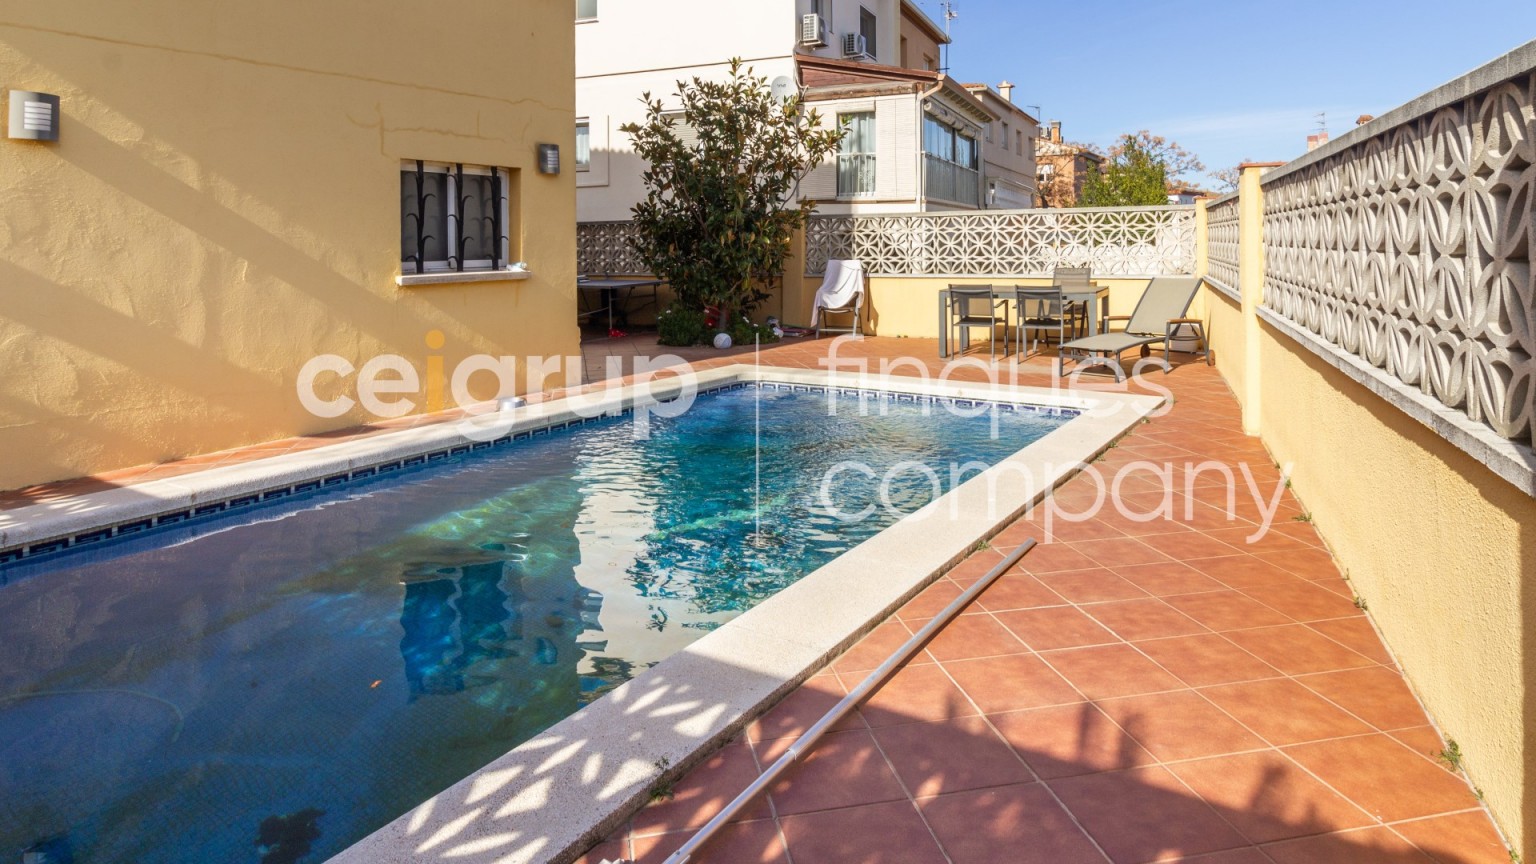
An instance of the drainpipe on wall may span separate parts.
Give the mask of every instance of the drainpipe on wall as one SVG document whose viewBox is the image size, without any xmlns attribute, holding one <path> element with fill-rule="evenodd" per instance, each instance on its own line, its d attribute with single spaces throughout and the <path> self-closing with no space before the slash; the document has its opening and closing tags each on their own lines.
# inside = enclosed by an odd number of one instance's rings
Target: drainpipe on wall
<svg viewBox="0 0 1536 864">
<path fill-rule="evenodd" d="M 927 160 L 923 144 L 925 131 L 924 118 L 926 101 L 942 90 L 945 82 L 945 76 L 941 74 L 933 87 L 919 93 L 916 102 L 918 114 L 916 128 L 918 135 L 916 158 L 918 162 L 918 187 L 917 194 L 918 212 L 926 212 L 927 195 L 926 188 Z"/>
</svg>

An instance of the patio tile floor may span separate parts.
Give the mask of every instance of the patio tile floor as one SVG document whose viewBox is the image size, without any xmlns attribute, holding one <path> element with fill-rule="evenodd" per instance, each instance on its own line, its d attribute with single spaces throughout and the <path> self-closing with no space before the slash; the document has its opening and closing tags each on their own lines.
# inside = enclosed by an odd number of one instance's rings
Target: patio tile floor
<svg viewBox="0 0 1536 864">
<path fill-rule="evenodd" d="M 748 847 L 738 834 L 707 844 L 691 862 L 791 861 L 795 864 L 913 862 L 1200 862 L 1204 864 L 1507 863 L 1507 853 L 1469 785 L 1434 759 L 1442 744 L 1310 523 L 1294 519 L 1305 511 L 1285 490 L 1267 536 L 1249 543 L 1263 518 L 1236 466 L 1244 462 L 1266 498 L 1284 479 L 1260 444 L 1242 435 L 1237 405 L 1214 369 L 1188 362 L 1157 382 L 1175 393 L 1174 410 L 1131 433 L 1094 465 L 1106 475 L 1134 462 L 1175 463 L 1166 500 L 1162 477 L 1140 467 L 1121 483 L 1128 510 L 1049 524 L 1037 507 L 927 589 L 829 667 L 843 689 L 853 686 L 915 630 L 1027 537 L 1043 542 L 958 617 L 839 729 L 868 728 L 860 747 L 829 747 L 832 735 L 764 797 L 774 812 Z M 749 747 L 761 769 L 836 699 L 824 672 L 759 721 L 784 739 L 747 734 L 731 745 Z M 642 838 L 626 827 L 580 861 L 659 861 L 689 838 L 688 831 Z M 837 785 L 864 772 L 900 784 L 895 800 L 840 802 L 846 791 L 823 790 L 819 809 L 807 810 L 808 779 Z M 871 338 L 839 349 L 843 357 L 933 356 L 932 341 Z M 764 364 L 816 367 L 827 342 L 764 348 Z M 1095 496 L 1089 477 L 1077 477 L 1058 490 L 1063 510 L 1086 510 Z M 1223 477 L 1182 467 L 1208 460 L 1232 463 L 1239 490 L 1229 517 Z M 1049 368 L 1037 360 L 1016 369 L 1017 383 L 1049 385 Z M 697 769 L 677 782 L 678 796 L 694 785 Z M 1165 504 L 1172 518 L 1137 519 Z"/>
<path fill-rule="evenodd" d="M 1353 596 L 1299 502 L 1284 490 L 1269 532 L 1253 543 L 1261 515 L 1240 472 L 1231 514 L 1221 473 L 1187 467 L 1211 460 L 1246 466 L 1259 490 L 1274 490 L 1283 478 L 1260 443 L 1241 432 L 1238 406 L 1214 369 L 1189 361 L 1152 381 L 1175 394 L 1172 412 L 1138 427 L 1092 466 L 1107 479 L 1122 468 L 1124 512 L 1110 507 L 1085 517 L 1047 519 L 1040 508 L 1019 519 L 674 785 L 674 798 L 645 808 L 579 861 L 626 860 L 659 864 L 826 709 L 951 599 L 1027 538 L 1042 542 L 692 861 L 808 864 L 1199 861 L 1203 864 L 1326 864 L 1330 862 L 1489 864 L 1510 860 L 1468 783 L 1434 759 L 1442 743 Z M 249 461 L 463 416 L 449 411 L 0 493 L 0 510 Z M 640 357 L 671 353 L 700 367 L 753 360 L 753 350 L 662 349 L 641 335 L 583 344 L 586 379 L 629 374 Z M 869 338 L 836 346 L 844 363 L 915 357 L 937 374 L 936 340 Z M 798 340 L 762 349 L 763 364 L 824 369 L 831 340 Z M 1086 513 L 1096 497 L 1092 478 L 1085 473 L 1057 490 L 1061 510 Z M 1006 366 L 1009 383 L 1051 386 L 1049 357 Z M 1088 377 L 1074 387 L 1115 390 L 1108 377 Z M 980 368 L 956 370 L 950 380 L 982 380 Z"/>
</svg>

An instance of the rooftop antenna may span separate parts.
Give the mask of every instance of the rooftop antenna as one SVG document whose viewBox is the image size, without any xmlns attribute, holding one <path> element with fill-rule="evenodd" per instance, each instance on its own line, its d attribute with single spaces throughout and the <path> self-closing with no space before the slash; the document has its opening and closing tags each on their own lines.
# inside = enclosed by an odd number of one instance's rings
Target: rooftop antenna
<svg viewBox="0 0 1536 864">
<path fill-rule="evenodd" d="M 1320 134 L 1327 134 L 1326 111 L 1321 111 L 1314 115 L 1317 122 L 1317 132 Z"/>
<path fill-rule="evenodd" d="M 950 37 L 951 24 L 958 16 L 953 0 L 939 0 L 943 11 L 944 26 L 946 38 Z M 949 70 L 949 59 L 951 44 L 947 42 L 942 48 L 942 59 L 939 73 L 947 75 Z"/>
</svg>

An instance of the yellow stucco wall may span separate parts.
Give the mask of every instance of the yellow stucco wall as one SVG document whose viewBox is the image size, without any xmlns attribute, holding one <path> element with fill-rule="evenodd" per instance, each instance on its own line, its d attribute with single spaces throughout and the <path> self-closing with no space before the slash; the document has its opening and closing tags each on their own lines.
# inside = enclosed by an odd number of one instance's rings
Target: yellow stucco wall
<svg viewBox="0 0 1536 864">
<path fill-rule="evenodd" d="M 578 352 L 574 306 L 573 17 L 568 0 L 433 7 L 390 0 L 271 5 L 209 0 L 164 0 L 92 6 L 21 0 L 0 16 L 0 80 L 5 87 L 53 92 L 63 99 L 60 142 L 0 141 L 0 452 L 0 489 L 357 424 L 370 418 L 360 410 L 328 421 L 307 414 L 294 395 L 298 368 L 316 353 L 337 353 L 358 365 L 380 353 L 399 353 L 426 373 L 429 354 L 450 369 L 466 354 L 552 355 Z M 400 161 L 413 158 L 512 168 L 512 251 L 535 274 L 528 280 L 398 288 Z M 534 171 L 536 142 L 560 143 L 567 170 L 550 177 Z M 441 351 L 426 347 L 434 329 L 446 337 Z"/>
<path fill-rule="evenodd" d="M 1292 488 L 1333 551 L 1411 683 L 1444 733 L 1459 743 L 1470 778 L 1483 790 L 1492 813 L 1518 849 L 1531 840 L 1536 812 L 1536 745 L 1532 741 L 1536 690 L 1536 501 L 1430 430 L 1267 325 L 1260 324 L 1259 357 L 1264 369 L 1261 419 L 1263 439 L 1277 461 L 1293 464 Z"/>
</svg>

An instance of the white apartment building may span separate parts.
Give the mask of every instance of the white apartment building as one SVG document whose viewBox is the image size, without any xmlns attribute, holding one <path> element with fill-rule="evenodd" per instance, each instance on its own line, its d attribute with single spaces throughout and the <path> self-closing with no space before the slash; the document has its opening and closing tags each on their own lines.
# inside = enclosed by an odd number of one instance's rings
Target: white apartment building
<svg viewBox="0 0 1536 864">
<path fill-rule="evenodd" d="M 946 34 L 910 0 L 631 0 L 577 0 L 576 67 L 578 222 L 628 220 L 631 207 L 644 197 L 643 166 L 618 126 L 644 120 L 643 93 L 675 105 L 677 81 L 725 76 L 735 56 L 783 93 L 799 92 L 827 123 L 846 123 L 850 132 L 839 155 L 807 176 L 800 193 L 817 201 L 819 213 L 896 212 L 977 208 L 1014 200 L 1012 162 L 992 168 L 984 152 L 986 132 L 1008 112 L 1010 131 L 1020 124 L 1017 108 L 1007 112 L 937 71 Z M 1032 148 L 1033 134 L 1025 134 L 1026 148 Z"/>
</svg>

